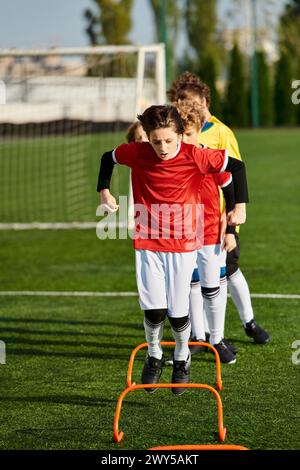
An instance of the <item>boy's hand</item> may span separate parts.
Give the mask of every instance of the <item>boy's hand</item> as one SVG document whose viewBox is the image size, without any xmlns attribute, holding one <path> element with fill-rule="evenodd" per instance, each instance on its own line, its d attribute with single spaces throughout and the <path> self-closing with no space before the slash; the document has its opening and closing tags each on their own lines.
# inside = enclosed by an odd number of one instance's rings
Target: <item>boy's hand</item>
<svg viewBox="0 0 300 470">
<path fill-rule="evenodd" d="M 232 251 L 236 248 L 237 244 L 236 242 L 235 235 L 233 234 L 226 234 L 223 239 L 222 245 L 221 246 L 222 250 L 227 250 L 225 251 L 230 252 Z"/>
<path fill-rule="evenodd" d="M 111 195 L 109 190 L 107 189 L 105 189 L 100 191 L 100 201 L 103 208 L 109 212 L 115 212 L 118 210 L 119 206 L 120 205 L 117 205 L 115 197 Z"/>
<path fill-rule="evenodd" d="M 246 204 L 244 203 L 239 203 L 235 205 L 234 209 L 227 214 L 227 221 L 228 225 L 233 226 L 237 225 L 244 224 L 246 220 Z"/>
</svg>

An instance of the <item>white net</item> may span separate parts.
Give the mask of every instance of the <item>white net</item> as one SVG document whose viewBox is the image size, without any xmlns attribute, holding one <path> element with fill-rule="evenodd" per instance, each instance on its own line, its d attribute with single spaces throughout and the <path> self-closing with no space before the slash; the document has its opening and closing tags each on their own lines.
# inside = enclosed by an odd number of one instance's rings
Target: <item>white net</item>
<svg viewBox="0 0 300 470">
<path fill-rule="evenodd" d="M 126 128 L 136 119 L 136 114 L 151 104 L 163 103 L 165 98 L 164 65 L 164 51 L 161 45 L 143 47 L 125 46 L 103 46 L 99 47 L 28 51 L 0 50 L 0 222 L 2 228 L 13 226 L 20 227 L 24 224 L 42 227 L 49 223 L 56 227 L 64 224 L 95 223 L 95 210 L 98 203 L 96 185 L 100 154 L 125 141 Z M 127 168 L 119 167 L 114 175 L 112 190 L 117 196 L 127 194 L 129 178 Z"/>
</svg>

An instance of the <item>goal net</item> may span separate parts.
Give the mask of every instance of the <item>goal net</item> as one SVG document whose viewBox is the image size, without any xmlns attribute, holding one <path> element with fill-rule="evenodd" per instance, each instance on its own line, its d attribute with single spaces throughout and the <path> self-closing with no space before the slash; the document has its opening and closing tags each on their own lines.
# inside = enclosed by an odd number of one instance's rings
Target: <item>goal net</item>
<svg viewBox="0 0 300 470">
<path fill-rule="evenodd" d="M 96 188 L 100 157 L 103 152 L 111 149 L 125 141 L 127 128 L 146 107 L 152 104 L 164 104 L 165 98 L 164 46 L 160 44 L 149 46 L 104 46 L 77 48 L 26 50 L 0 50 L 0 228 L 52 228 L 87 227 L 96 225 L 96 210 L 99 200 Z M 129 171 L 122 165 L 115 168 L 112 184 L 112 193 L 117 196 L 128 195 Z"/>
</svg>

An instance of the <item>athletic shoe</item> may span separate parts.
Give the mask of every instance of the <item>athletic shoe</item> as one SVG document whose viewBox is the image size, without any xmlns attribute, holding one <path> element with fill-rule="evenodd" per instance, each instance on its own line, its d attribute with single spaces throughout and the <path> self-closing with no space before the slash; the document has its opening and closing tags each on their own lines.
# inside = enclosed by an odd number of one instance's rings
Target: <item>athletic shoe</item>
<svg viewBox="0 0 300 470">
<path fill-rule="evenodd" d="M 164 364 L 166 366 L 173 366 L 173 361 L 174 363 L 173 359 L 173 355 L 169 357 L 170 358 L 165 359 Z"/>
<path fill-rule="evenodd" d="M 238 348 L 227 339 L 224 338 L 223 341 L 229 350 L 235 355 L 237 354 L 238 350 Z"/>
<path fill-rule="evenodd" d="M 190 351 L 191 355 L 192 355 L 205 352 L 207 351 L 207 347 L 206 346 L 198 345 L 193 345 L 189 346 Z M 206 341 L 202 339 L 198 339 L 195 337 L 191 337 L 189 341 L 194 342 L 206 342 Z"/>
<path fill-rule="evenodd" d="M 160 377 L 162 373 L 162 369 L 164 364 L 164 358 L 160 359 L 153 357 L 147 355 L 144 365 L 142 373 L 142 378 L 141 380 L 143 384 L 155 384 L 159 382 Z M 149 394 L 153 393 L 158 389 L 156 388 L 147 388 L 145 389 Z"/>
<path fill-rule="evenodd" d="M 189 383 L 189 372 L 191 361 L 191 355 L 189 352 L 189 355 L 186 361 L 179 361 L 173 360 L 173 364 L 172 383 L 184 384 Z M 187 390 L 184 388 L 178 388 L 174 387 L 173 386 L 172 391 L 174 395 L 178 396 L 184 393 Z"/>
<path fill-rule="evenodd" d="M 217 350 L 219 354 L 220 360 L 222 363 L 233 364 L 236 362 L 236 358 L 232 351 L 229 349 L 223 340 L 222 340 L 217 344 L 215 344 L 213 345 L 216 350 Z"/>
<path fill-rule="evenodd" d="M 253 338 L 254 342 L 258 344 L 264 344 L 269 342 L 270 341 L 270 337 L 268 333 L 261 327 L 258 325 L 254 319 L 253 318 L 250 322 L 246 323 L 245 327 L 244 328 L 246 333 L 249 337 Z"/>
<path fill-rule="evenodd" d="M 227 339 L 224 338 L 223 341 L 229 350 L 235 355 L 237 354 L 238 350 L 238 348 Z M 206 333 L 206 342 L 209 342 L 210 334 L 208 333 Z"/>
</svg>

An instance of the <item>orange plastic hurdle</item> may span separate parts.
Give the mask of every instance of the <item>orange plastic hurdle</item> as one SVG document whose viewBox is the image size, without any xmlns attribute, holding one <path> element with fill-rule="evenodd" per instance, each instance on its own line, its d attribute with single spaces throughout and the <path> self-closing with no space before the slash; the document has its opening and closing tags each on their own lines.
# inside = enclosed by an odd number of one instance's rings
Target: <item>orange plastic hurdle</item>
<svg viewBox="0 0 300 470">
<path fill-rule="evenodd" d="M 216 390 L 222 390 L 221 369 L 220 361 L 218 352 L 213 346 L 208 343 L 202 342 L 189 342 L 188 345 L 201 345 L 205 346 L 209 348 L 214 352 L 216 365 Z M 139 345 L 132 351 L 129 362 L 126 383 L 128 388 L 135 384 L 135 382 L 132 382 L 132 372 L 134 361 L 136 354 L 140 349 L 148 347 L 148 343 L 145 342 Z M 161 346 L 174 346 L 176 342 L 161 342 Z"/>
<path fill-rule="evenodd" d="M 181 445 L 159 446 L 148 449 L 149 450 L 235 450 L 240 450 L 244 451 L 249 449 L 243 446 L 238 445 L 222 444 L 224 445 L 214 444 L 216 445 L 210 444 L 212 445 L 206 444 L 208 445 Z"/>
<path fill-rule="evenodd" d="M 219 439 L 222 443 L 225 439 L 226 433 L 226 429 L 223 424 L 223 411 L 222 402 L 218 392 L 212 387 L 208 385 L 204 384 L 165 384 L 155 384 L 155 388 L 174 388 L 172 387 L 193 388 L 206 389 L 213 393 L 216 399 L 217 404 L 218 416 L 218 433 Z M 149 388 L 153 388 L 153 384 L 142 384 L 140 385 L 132 385 L 126 388 L 121 394 L 118 400 L 114 420 L 114 438 L 115 442 L 119 442 L 123 439 L 124 435 L 124 431 L 119 431 L 119 423 L 122 404 L 125 397 L 128 393 L 136 390 Z"/>
</svg>

